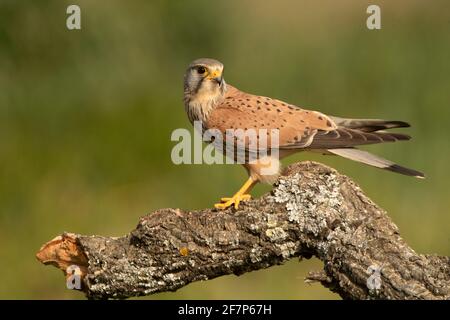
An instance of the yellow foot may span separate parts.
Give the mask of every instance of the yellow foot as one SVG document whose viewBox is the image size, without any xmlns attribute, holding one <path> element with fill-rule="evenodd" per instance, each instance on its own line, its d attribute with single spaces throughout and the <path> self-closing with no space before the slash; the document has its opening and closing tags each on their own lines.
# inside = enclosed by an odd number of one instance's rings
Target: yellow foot
<svg viewBox="0 0 450 320">
<path fill-rule="evenodd" d="M 225 209 L 233 205 L 237 210 L 241 201 L 245 201 L 251 199 L 251 195 L 249 194 L 235 194 L 233 197 L 229 198 L 230 197 L 221 198 L 221 203 L 218 203 L 213 206 L 218 209 Z"/>
</svg>

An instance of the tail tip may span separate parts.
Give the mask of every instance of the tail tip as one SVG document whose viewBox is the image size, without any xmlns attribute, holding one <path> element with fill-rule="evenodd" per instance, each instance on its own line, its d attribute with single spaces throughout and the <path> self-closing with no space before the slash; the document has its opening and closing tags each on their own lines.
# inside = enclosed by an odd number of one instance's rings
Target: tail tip
<svg viewBox="0 0 450 320">
<path fill-rule="evenodd" d="M 386 169 L 388 169 L 392 171 L 406 175 L 415 177 L 421 179 L 425 179 L 425 174 L 421 172 L 411 169 L 403 167 L 395 164 L 390 166 Z"/>
<path fill-rule="evenodd" d="M 411 127 L 410 123 L 404 121 L 400 121 L 397 120 L 393 121 L 390 122 L 398 127 Z"/>
</svg>

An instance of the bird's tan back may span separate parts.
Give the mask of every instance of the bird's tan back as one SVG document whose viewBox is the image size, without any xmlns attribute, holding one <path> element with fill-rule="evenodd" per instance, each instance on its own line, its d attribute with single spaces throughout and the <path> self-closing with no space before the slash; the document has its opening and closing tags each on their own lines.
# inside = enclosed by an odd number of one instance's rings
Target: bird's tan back
<svg viewBox="0 0 450 320">
<path fill-rule="evenodd" d="M 233 87 L 228 85 L 227 92 L 223 100 L 214 109 L 209 116 L 206 122 L 206 128 L 215 128 L 219 130 L 224 134 L 227 129 L 240 129 L 244 130 L 253 129 L 257 131 L 261 129 L 267 129 L 268 141 L 267 147 L 270 147 L 270 129 L 279 129 L 279 147 L 294 145 L 301 146 L 301 144 L 308 145 L 310 139 L 318 130 L 329 131 L 337 128 L 333 121 L 327 116 L 315 111 L 306 110 L 279 100 L 245 93 Z M 258 144 L 262 137 L 258 135 Z"/>
</svg>

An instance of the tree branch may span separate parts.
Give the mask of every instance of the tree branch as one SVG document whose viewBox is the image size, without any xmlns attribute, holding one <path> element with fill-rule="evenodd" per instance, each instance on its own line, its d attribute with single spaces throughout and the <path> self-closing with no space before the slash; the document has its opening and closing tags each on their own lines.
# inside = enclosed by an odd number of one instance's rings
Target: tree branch
<svg viewBox="0 0 450 320">
<path fill-rule="evenodd" d="M 303 162 L 290 165 L 279 179 L 271 192 L 258 199 L 243 203 L 239 210 L 230 209 L 223 211 L 208 209 L 196 211 L 185 211 L 178 209 L 161 209 L 141 218 L 135 230 L 123 237 L 86 236 L 66 233 L 45 244 L 37 254 L 37 259 L 46 264 L 53 264 L 65 272 L 68 265 L 79 265 L 82 275 L 83 290 L 88 298 L 123 298 L 176 290 L 194 281 L 211 279 L 222 275 L 233 274 L 237 275 L 283 263 L 292 257 L 309 258 L 314 255 L 324 262 L 324 270 L 308 274 L 307 281 L 318 281 L 345 299 L 450 299 L 450 258 L 416 254 L 399 235 L 398 230 L 386 213 L 363 194 L 360 188 L 347 177 L 326 166 L 311 162 Z"/>
</svg>

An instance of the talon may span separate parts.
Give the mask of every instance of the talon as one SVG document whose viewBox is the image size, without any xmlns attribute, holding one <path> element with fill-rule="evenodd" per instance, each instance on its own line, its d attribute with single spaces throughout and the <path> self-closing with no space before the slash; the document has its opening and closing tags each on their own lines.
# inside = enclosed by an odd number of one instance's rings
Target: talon
<svg viewBox="0 0 450 320">
<path fill-rule="evenodd" d="M 217 203 L 213 206 L 218 209 L 222 209 L 222 210 L 227 208 L 233 204 L 230 202 L 225 202 L 223 203 Z"/>
<path fill-rule="evenodd" d="M 251 195 L 249 194 L 237 194 L 232 197 L 227 197 L 221 198 L 221 203 L 218 203 L 213 206 L 218 209 L 225 209 L 233 205 L 234 205 L 235 209 L 238 209 L 239 207 L 240 202 L 245 201 L 251 199 Z"/>
<path fill-rule="evenodd" d="M 249 192 L 256 182 L 255 180 L 254 180 L 250 177 L 237 193 L 231 197 L 225 197 L 221 198 L 221 202 L 214 205 L 215 208 L 220 209 L 225 209 L 233 205 L 234 205 L 235 209 L 238 209 L 241 201 L 245 201 L 251 199 L 251 195 L 246 192 Z"/>
</svg>

